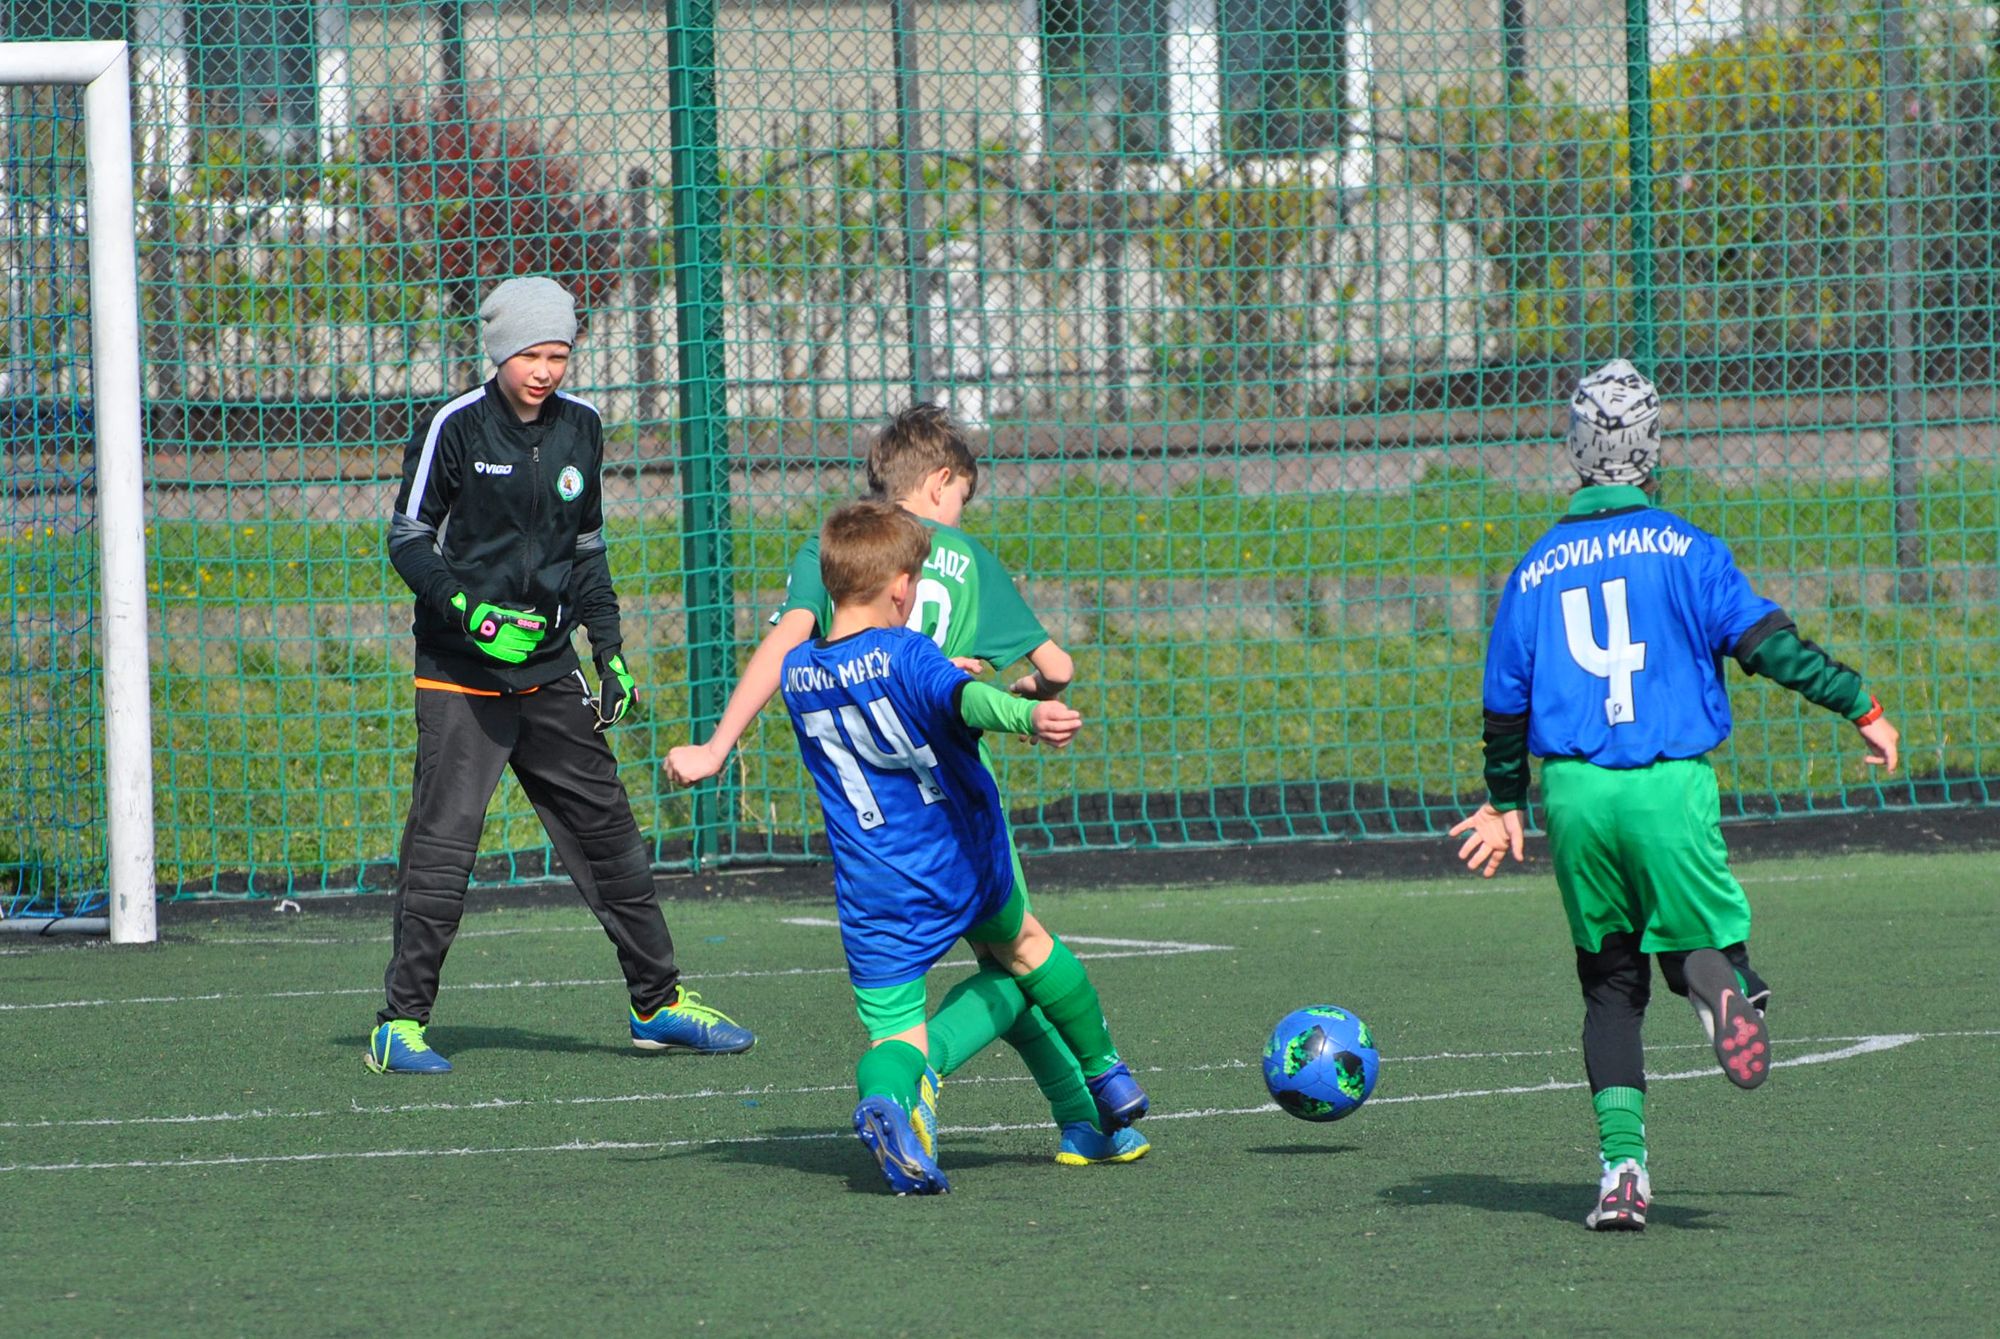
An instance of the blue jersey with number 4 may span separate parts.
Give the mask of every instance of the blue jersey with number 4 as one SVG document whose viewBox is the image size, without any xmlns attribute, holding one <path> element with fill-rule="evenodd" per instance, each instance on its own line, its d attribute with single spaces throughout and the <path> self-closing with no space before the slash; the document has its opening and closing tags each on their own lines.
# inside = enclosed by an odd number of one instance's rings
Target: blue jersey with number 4
<svg viewBox="0 0 2000 1339">
<path fill-rule="evenodd" d="M 970 926 L 998 912 L 1012 891 L 1012 866 L 1006 824 L 994 780 L 979 758 L 977 733 L 962 722 L 958 698 L 971 679 L 920 632 L 899 628 L 869 630 L 831 641 L 811 640 L 790 651 L 783 662 L 781 687 L 806 765 L 819 794 L 834 865 L 836 897 L 850 976 L 858 986 L 894 986 L 923 976 Z"/>
<path fill-rule="evenodd" d="M 1674 514 L 1648 505 L 1567 516 L 1533 547 L 1511 574 L 1501 598 L 1486 663 L 1483 697 L 1488 715 L 1528 718 L 1528 749 L 1536 757 L 1579 757 L 1602 767 L 1623 769 L 1703 755 L 1727 738 L 1732 723 L 1721 663 L 1745 632 L 1779 607 L 1755 593 L 1725 544 Z"/>
</svg>

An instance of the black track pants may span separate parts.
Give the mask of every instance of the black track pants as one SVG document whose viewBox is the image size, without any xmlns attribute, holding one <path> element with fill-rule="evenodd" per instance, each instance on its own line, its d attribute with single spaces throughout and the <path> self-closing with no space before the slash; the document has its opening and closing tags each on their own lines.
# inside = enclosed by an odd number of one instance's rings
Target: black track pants
<svg viewBox="0 0 2000 1339">
<path fill-rule="evenodd" d="M 511 767 L 540 816 L 558 856 L 615 946 L 634 1006 L 645 1014 L 672 1000 L 678 978 L 672 941 L 654 891 L 647 850 L 608 746 L 592 728 L 594 716 L 578 680 L 562 680 L 531 693 L 490 697 L 420 687 L 416 695 L 418 738 L 412 801 L 403 837 L 393 907 L 393 945 L 379 1020 L 412 1019 L 427 1025 L 438 990 L 441 969 L 458 927 L 487 809 L 505 768 Z"/>
</svg>

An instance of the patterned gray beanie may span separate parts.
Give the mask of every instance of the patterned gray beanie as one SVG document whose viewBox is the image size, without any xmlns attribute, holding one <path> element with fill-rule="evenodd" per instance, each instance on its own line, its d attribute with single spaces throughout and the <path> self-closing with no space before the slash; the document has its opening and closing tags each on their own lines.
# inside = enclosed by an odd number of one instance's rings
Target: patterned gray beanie
<svg viewBox="0 0 2000 1339">
<path fill-rule="evenodd" d="M 511 278 L 502 283 L 489 294 L 479 309 L 486 352 L 496 366 L 526 349 L 548 341 L 574 345 L 578 331 L 575 299 L 561 284 L 544 276 Z"/>
<path fill-rule="evenodd" d="M 1572 400 L 1568 442 L 1576 470 L 1588 484 L 1641 484 L 1649 477 L 1658 464 L 1660 453 L 1660 400 L 1656 387 L 1625 360 L 1618 358 L 1582 379 Z"/>
</svg>

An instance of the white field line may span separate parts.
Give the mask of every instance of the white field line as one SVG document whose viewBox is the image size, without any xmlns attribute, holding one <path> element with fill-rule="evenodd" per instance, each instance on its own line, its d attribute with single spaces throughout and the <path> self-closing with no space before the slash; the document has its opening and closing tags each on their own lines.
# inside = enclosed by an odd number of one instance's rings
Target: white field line
<svg viewBox="0 0 2000 1339">
<path fill-rule="evenodd" d="M 1191 906 L 1226 907 L 1293 905 L 1367 900 L 1382 897 L 1408 899 L 1510 895 L 1548 892 L 1548 881 L 1531 878 L 1533 871 L 1519 871 L 1510 866 L 1508 872 L 1519 877 L 1489 881 L 1467 875 L 1463 880 L 1446 884 L 1426 883 L 1415 886 L 1402 885 L 1393 880 L 1357 879 L 1353 885 L 1336 891 L 1293 893 L 1244 898 L 1216 898 L 1203 895 L 1226 891 L 1209 885 L 1163 885 L 1158 891 L 1174 895 L 1170 899 L 1092 904 L 1106 908 L 1132 907 L 1143 910 L 1185 909 Z M 1756 876 L 1739 879 L 1746 887 L 1779 884 L 1851 881 L 1861 876 L 1855 872 Z"/>
<path fill-rule="evenodd" d="M 359 946 L 390 943 L 392 935 L 386 934 L 349 937 L 315 937 L 282 935 L 223 937 L 198 937 L 188 942 L 195 946 L 222 945 L 336 945 Z M 515 927 L 459 931 L 454 938 L 454 942 L 470 939 L 507 937 L 534 934 L 546 934 L 603 932 L 601 926 L 593 922 L 588 924 L 557 925 L 536 927 Z"/>
<path fill-rule="evenodd" d="M 426 1149 L 388 1149 L 290 1154 L 242 1155 L 196 1158 L 0 1165 L 0 1174 L 43 1172 L 173 1169 L 438 1157 L 496 1156 L 605 1151 L 661 1151 L 678 1148 L 823 1141 L 848 1137 L 838 1130 L 803 1134 L 650 1141 L 572 1141 L 558 1144 L 487 1147 L 466 1146 Z M 1774 1061 L 1773 1068 L 1823 1064 L 1905 1046 L 1923 1039 L 1927 1034 L 1905 1033 L 1870 1036 L 1841 1049 Z M 1457 1091 L 1376 1099 L 1371 1105 L 1382 1106 L 1431 1101 L 1459 1100 L 1582 1089 L 1586 1082 L 1551 1082 L 1547 1084 Z M 1213 1108 L 1151 1114 L 1148 1121 L 1203 1119 L 1276 1113 L 1282 1110 L 1271 1102 L 1247 1107 Z M 1045 1130 L 1047 1121 L 942 1127 L 943 1134 L 978 1134 Z M 1650 1080 L 1667 1081 L 1713 1077 L 1713 1066 L 1669 1074 L 1648 1076 Z"/>
<path fill-rule="evenodd" d="M 286 1111 L 259 1109 L 218 1113 L 0 1121 L 0 1129 L 29 1130 L 85 1127 L 104 1128 L 137 1126 L 222 1124 L 266 1120 L 294 1121 L 359 1116 L 506 1111 L 523 1108 L 645 1104 L 679 1101 L 811 1095 L 850 1090 L 851 1084 L 782 1087 L 771 1085 L 561 1098 L 492 1098 L 469 1102 L 435 1102 L 365 1105 L 357 1102 L 345 1107 Z M 2000 1037 L 2000 1029 L 1890 1034 L 1852 1034 L 1792 1039 L 1794 1045 L 1852 1043 L 1840 1051 L 1779 1061 L 1783 1065 L 1821 1063 L 1890 1048 L 1884 1041 L 1900 1046 L 1919 1040 Z M 1438 1053 L 1391 1057 L 1393 1064 L 1542 1057 L 1575 1054 L 1578 1048 Z M 1249 1070 L 1258 1067 L 1256 1062 L 1236 1060 L 1178 1067 L 1171 1071 L 1161 1066 L 1142 1067 L 1140 1072 L 1149 1075 Z M 950 1088 L 1033 1082 L 1029 1075 L 996 1075 L 949 1079 Z M 1552 1080 L 1544 1084 L 1476 1091 L 1470 1095 L 1551 1091 L 1582 1088 L 1585 1084 Z M 1452 1093 L 1376 1098 L 1375 1105 L 1428 1101 L 1467 1095 Z M 1708 1050 L 1707 1042 L 1653 1046 L 1652 1051 Z M 1675 1074 L 1653 1076 L 1667 1081 L 1715 1073 L 1712 1066 Z"/>
<path fill-rule="evenodd" d="M 1379 895 L 1409 899 L 1445 896 L 1480 896 L 1537 891 L 1540 887 L 1511 882 L 1497 884 L 1469 877 L 1461 884 L 1426 884 L 1414 887 L 1395 886 L 1392 881 L 1363 881 L 1391 884 L 1385 888 L 1354 887 L 1335 892 L 1293 894 L 1207 901 L 1210 906 L 1280 905 L 1359 900 Z M 193 938 L 187 942 L 197 945 L 257 946 L 357 946 L 390 943 L 390 934 L 349 937 L 266 935 Z M 600 931 L 599 925 L 591 924 L 516 927 L 461 931 L 455 938 L 466 939 Z M 1148 910 L 1185 907 L 1218 890 L 1210 885 L 1168 885 L 1157 891 L 1175 893 L 1174 899 L 1121 904 Z M 1738 880 L 1746 886 L 1855 880 L 1858 873 L 1840 873 L 1754 876 Z M 780 924 L 814 928 L 837 928 L 838 921 L 822 916 L 779 917 Z M 0 950 L 0 956 L 23 955 L 33 950 Z"/>
<path fill-rule="evenodd" d="M 121 1007 L 202 1002 L 324 998 L 381 995 L 379 985 L 237 994 L 217 992 L 180 996 L 171 995 L 51 1001 L 27 1003 L 0 1002 L 0 1013 L 111 1006 Z M 1076 954 L 1086 962 L 1141 957 L 1168 957 L 1194 953 L 1232 951 L 1233 946 L 1218 944 L 1196 944 L 1165 941 L 1104 940 L 1073 938 L 1067 942 L 1085 944 L 1145 944 L 1151 947 L 1118 948 L 1107 951 Z M 533 979 L 487 982 L 450 982 L 445 989 L 452 991 L 526 990 L 624 985 L 623 978 L 576 978 L 547 980 Z M 719 980 L 762 979 L 846 974 L 845 966 L 824 967 L 746 970 L 693 974 L 685 979 L 697 985 Z M 933 972 L 962 971 L 974 965 L 970 959 L 945 960 L 932 968 Z"/>
</svg>

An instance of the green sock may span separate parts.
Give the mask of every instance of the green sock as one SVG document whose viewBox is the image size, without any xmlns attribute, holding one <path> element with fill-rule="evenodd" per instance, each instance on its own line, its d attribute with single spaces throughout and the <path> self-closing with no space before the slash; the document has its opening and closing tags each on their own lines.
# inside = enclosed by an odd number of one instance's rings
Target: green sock
<svg viewBox="0 0 2000 1339">
<path fill-rule="evenodd" d="M 1611 1167 L 1629 1158 L 1637 1161 L 1642 1168 L 1647 1164 L 1643 1114 L 1645 1094 L 1643 1090 L 1627 1087 L 1610 1087 L 1594 1093 L 1593 1100 L 1600 1136 L 1601 1156 L 1606 1167 Z"/>
<path fill-rule="evenodd" d="M 918 1090 L 926 1064 L 925 1054 L 909 1043 L 901 1041 L 889 1041 L 873 1047 L 861 1057 L 856 1066 L 856 1081 L 860 1099 L 883 1096 L 895 1101 L 906 1111 L 915 1110 Z"/>
<path fill-rule="evenodd" d="M 1017 979 L 1024 996 L 1046 1016 L 1087 1076 L 1101 1074 L 1119 1060 L 1110 1037 L 1098 994 L 1081 964 L 1058 937 L 1049 958 L 1038 968 Z"/>
<path fill-rule="evenodd" d="M 948 992 L 928 1023 L 929 1061 L 941 1076 L 948 1076 L 996 1040 L 1003 1040 L 1017 1051 L 1043 1094 L 1058 1125 L 1082 1120 L 1095 1124 L 1097 1111 L 1084 1083 L 1081 1067 L 1041 1012 L 1029 1006 L 1016 979 L 988 960 L 975 974 Z"/>
<path fill-rule="evenodd" d="M 1002 1038 L 1018 1052 L 1050 1106 L 1053 1118 L 1059 1126 L 1082 1121 L 1097 1127 L 1097 1110 L 1087 1088 L 1079 1062 L 1041 1011 L 1032 1007 L 1026 1009 Z"/>
<path fill-rule="evenodd" d="M 950 1075 L 1015 1025 L 1029 1007 L 1016 980 L 1001 967 L 983 960 L 977 972 L 948 991 L 928 1023 L 929 1063 L 943 1076 Z"/>
</svg>

